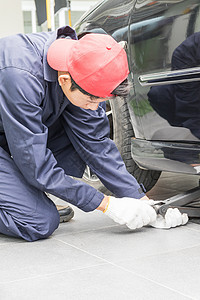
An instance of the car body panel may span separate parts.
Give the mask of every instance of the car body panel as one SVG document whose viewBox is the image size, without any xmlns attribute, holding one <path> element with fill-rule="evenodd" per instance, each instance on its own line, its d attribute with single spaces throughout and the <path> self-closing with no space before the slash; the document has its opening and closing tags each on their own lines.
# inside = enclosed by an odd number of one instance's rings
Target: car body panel
<svg viewBox="0 0 200 300">
<path fill-rule="evenodd" d="M 190 53 L 187 39 L 200 31 L 200 0 L 168 0 L 152 1 L 148 0 L 116 1 L 107 0 L 99 2 L 97 6 L 87 14 L 76 24 L 75 28 L 79 36 L 89 32 L 96 32 L 110 34 L 117 41 L 127 41 L 127 54 L 130 70 L 129 79 L 133 83 L 129 99 L 127 99 L 131 121 L 135 135 L 132 140 L 132 156 L 141 168 L 194 174 L 198 173 L 194 166 L 200 164 L 200 135 L 197 129 L 200 118 L 200 106 L 197 101 L 190 116 L 189 112 L 194 102 L 192 98 L 200 92 L 200 82 L 193 81 L 185 83 L 183 78 L 183 83 L 176 82 L 177 78 L 173 84 L 160 82 L 159 86 L 147 85 L 142 85 L 140 78 L 145 78 L 152 74 L 157 76 L 161 72 L 170 72 L 178 69 L 173 53 L 180 53 L 179 49 L 183 42 L 187 45 L 185 54 Z M 176 103 L 175 99 L 176 88 L 184 93 L 182 98 L 189 99 L 189 103 L 184 103 L 181 118 L 177 108 L 180 103 Z M 198 64 L 184 62 L 184 57 L 178 57 L 180 69 L 188 69 L 198 67 Z M 191 103 L 189 98 L 185 93 L 191 94 Z M 195 78 L 200 77 L 198 73 Z"/>
<path fill-rule="evenodd" d="M 192 34 L 199 28 L 200 18 L 199 14 L 200 4 L 198 0 L 190 0 L 188 1 L 174 1 L 157 1 L 149 7 L 147 5 L 141 6 L 142 1 L 139 1 L 140 5 L 139 9 L 135 8 L 132 17 L 130 27 L 130 37 L 129 46 L 131 58 L 131 63 L 130 67 L 133 75 L 134 87 L 134 94 L 130 100 L 131 118 L 134 125 L 135 134 L 137 138 L 144 138 L 148 140 L 162 139 L 162 127 L 164 132 L 170 126 L 169 122 L 156 112 L 149 101 L 148 96 L 150 87 L 141 86 L 138 80 L 139 76 L 149 73 L 158 73 L 164 70 L 171 70 L 171 59 L 174 51 L 186 38 Z M 197 140 L 191 133 L 190 140 Z M 180 127 L 180 135 L 184 129 Z M 160 135 L 156 132 L 158 128 Z M 133 28 L 137 25 L 137 29 Z M 171 136 L 167 139 L 171 140 Z M 162 106 L 162 99 L 160 99 L 161 103 Z M 176 138 L 179 139 L 179 134 Z M 138 23 L 141 24 L 140 28 Z"/>
</svg>

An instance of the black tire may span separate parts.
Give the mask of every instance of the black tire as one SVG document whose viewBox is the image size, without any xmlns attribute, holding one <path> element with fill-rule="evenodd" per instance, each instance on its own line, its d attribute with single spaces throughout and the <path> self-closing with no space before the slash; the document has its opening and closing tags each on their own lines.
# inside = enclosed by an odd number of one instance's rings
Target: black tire
<svg viewBox="0 0 200 300">
<path fill-rule="evenodd" d="M 108 116 L 110 123 L 110 136 L 114 141 L 120 153 L 128 171 L 131 174 L 136 178 L 138 182 L 143 184 L 146 190 L 149 191 L 156 183 L 159 178 L 161 173 L 160 171 L 140 169 L 134 161 L 131 156 L 131 138 L 134 137 L 134 133 L 132 125 L 130 120 L 130 116 L 126 100 L 120 97 L 116 97 L 115 99 L 111 100 L 107 104 L 107 110 L 111 112 Z M 88 171 L 83 175 L 83 180 L 95 188 L 108 195 L 111 194 L 103 185 L 93 173 L 88 176 Z"/>
<path fill-rule="evenodd" d="M 132 125 L 130 120 L 130 116 L 127 104 L 125 99 L 119 97 L 110 101 L 112 111 L 113 125 L 113 135 L 115 143 L 120 153 L 128 171 L 131 174 L 136 178 L 138 182 L 143 184 L 146 190 L 147 191 L 151 190 L 158 180 L 161 174 L 161 171 L 150 170 L 146 170 L 142 169 L 136 164 L 132 158 L 131 153 L 131 138 L 134 137 L 134 133 Z"/>
</svg>

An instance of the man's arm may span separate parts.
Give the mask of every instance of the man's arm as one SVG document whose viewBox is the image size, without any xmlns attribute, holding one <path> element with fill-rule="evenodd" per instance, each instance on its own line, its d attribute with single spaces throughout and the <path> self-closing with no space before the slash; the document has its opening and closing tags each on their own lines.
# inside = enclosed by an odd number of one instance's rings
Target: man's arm
<svg viewBox="0 0 200 300">
<path fill-rule="evenodd" d="M 26 71 L 14 68 L 8 68 L 1 71 L 0 79 L 1 83 L 0 87 L 1 91 L 0 96 L 0 112 L 7 141 L 13 159 L 28 183 L 43 191 L 48 192 L 77 206 L 85 211 L 90 211 L 96 209 L 103 199 L 104 195 L 88 185 L 82 182 L 73 179 L 65 174 L 63 169 L 57 166 L 57 162 L 52 153 L 46 146 L 48 134 L 48 130 L 42 121 L 42 110 L 39 106 L 44 96 L 44 90 L 37 78 Z"/>
<path fill-rule="evenodd" d="M 140 187 L 135 178 L 128 173 L 122 160 L 118 150 L 114 143 L 108 137 L 109 132 L 108 127 L 108 121 L 105 115 L 105 112 L 101 106 L 97 111 L 85 110 L 79 108 L 71 104 L 68 106 L 63 114 L 63 125 L 74 147 L 82 159 L 87 163 L 108 189 L 114 193 L 117 197 L 105 196 L 97 209 L 103 212 L 109 217 L 119 224 L 125 224 L 128 228 L 133 229 L 140 228 L 148 224 L 154 227 L 165 228 L 175 227 L 187 223 L 188 219 L 186 215 L 181 215 L 180 211 L 174 210 L 167 215 L 167 220 L 159 215 L 159 220 L 153 207 L 154 201 L 149 199 L 145 194 L 140 192 Z"/>
<path fill-rule="evenodd" d="M 127 170 L 119 152 L 114 142 L 109 139 L 109 123 L 104 110 L 101 106 L 95 111 L 82 109 L 72 104 L 68 105 L 63 113 L 63 125 L 69 138 L 71 141 L 75 149 L 79 155 L 99 178 L 102 182 L 112 193 L 118 197 L 128 197 L 141 198 L 145 196 L 141 189 L 141 188 L 137 181 Z"/>
</svg>

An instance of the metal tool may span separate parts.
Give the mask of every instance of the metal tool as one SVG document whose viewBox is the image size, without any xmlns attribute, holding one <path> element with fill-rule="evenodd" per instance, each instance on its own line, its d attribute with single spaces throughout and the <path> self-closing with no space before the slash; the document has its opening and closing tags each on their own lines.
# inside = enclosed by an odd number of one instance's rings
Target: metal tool
<svg viewBox="0 0 200 300">
<path fill-rule="evenodd" d="M 164 216 L 168 208 L 178 208 L 181 213 L 187 213 L 189 218 L 190 217 L 199 217 L 200 219 L 200 186 L 197 187 L 169 198 L 156 203 L 154 207 L 157 213 L 162 215 L 163 216 Z"/>
</svg>

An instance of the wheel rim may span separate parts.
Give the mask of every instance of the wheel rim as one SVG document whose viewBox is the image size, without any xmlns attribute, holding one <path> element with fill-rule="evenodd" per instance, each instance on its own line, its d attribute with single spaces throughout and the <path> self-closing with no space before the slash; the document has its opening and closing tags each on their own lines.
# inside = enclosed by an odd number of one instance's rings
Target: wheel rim
<svg viewBox="0 0 200 300">
<path fill-rule="evenodd" d="M 106 101 L 106 114 L 108 118 L 110 125 L 110 138 L 113 139 L 113 123 L 112 110 L 110 105 L 110 101 L 108 101 L 110 100 Z M 94 174 L 90 168 L 88 167 L 90 166 L 86 166 L 83 176 L 84 179 L 91 182 L 95 182 L 99 181 L 99 180 L 95 173 Z"/>
</svg>

